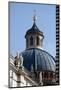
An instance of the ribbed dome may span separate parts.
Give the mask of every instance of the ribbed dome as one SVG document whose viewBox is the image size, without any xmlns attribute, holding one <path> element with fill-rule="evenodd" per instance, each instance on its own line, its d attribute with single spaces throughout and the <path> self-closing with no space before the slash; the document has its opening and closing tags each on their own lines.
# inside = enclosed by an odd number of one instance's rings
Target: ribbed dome
<svg viewBox="0 0 61 90">
<path fill-rule="evenodd" d="M 30 71 L 31 69 L 31 65 L 33 65 L 34 70 L 37 71 L 50 71 L 55 72 L 55 60 L 50 54 L 43 50 L 35 48 L 31 48 L 33 49 L 29 49 L 22 52 L 22 54 L 24 61 L 23 63 L 24 67 Z"/>
<path fill-rule="evenodd" d="M 37 26 L 35 22 L 34 22 L 32 27 L 27 31 L 25 37 L 29 34 L 38 34 L 44 37 L 43 34 L 44 33 L 40 31 Z"/>
</svg>

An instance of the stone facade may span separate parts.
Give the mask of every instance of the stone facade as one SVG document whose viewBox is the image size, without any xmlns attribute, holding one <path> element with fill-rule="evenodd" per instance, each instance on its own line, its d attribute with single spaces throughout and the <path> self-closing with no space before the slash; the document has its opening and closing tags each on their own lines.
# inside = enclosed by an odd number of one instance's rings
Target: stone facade
<svg viewBox="0 0 61 90">
<path fill-rule="evenodd" d="M 24 69 L 20 69 L 15 66 L 13 60 L 14 62 L 15 58 L 11 56 L 10 57 L 10 64 L 9 77 L 10 78 L 9 83 L 9 87 L 18 87 L 31 86 L 37 86 L 38 84 L 29 77 L 30 72 L 25 69 L 23 70 Z"/>
</svg>

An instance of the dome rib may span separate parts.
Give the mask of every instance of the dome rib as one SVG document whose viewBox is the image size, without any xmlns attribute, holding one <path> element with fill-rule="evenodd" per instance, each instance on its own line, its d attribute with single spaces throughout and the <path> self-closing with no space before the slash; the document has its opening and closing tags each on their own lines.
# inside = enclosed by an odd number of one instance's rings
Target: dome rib
<svg viewBox="0 0 61 90">
<path fill-rule="evenodd" d="M 47 59 L 51 69 L 52 71 L 52 69 L 49 58 L 47 57 L 49 59 Z M 46 55 L 46 54 L 45 53 L 45 55 Z M 52 61 L 52 60 L 51 59 L 51 61 Z"/>
<path fill-rule="evenodd" d="M 47 68 L 46 61 L 43 53 L 42 54 L 45 61 L 45 66 L 47 70 Z"/>
<path fill-rule="evenodd" d="M 28 30 L 27 31 L 25 37 L 25 39 L 27 35 L 32 34 L 38 34 L 42 36 L 43 36 L 44 39 L 44 37 L 43 32 L 39 30 L 36 24 L 37 23 L 33 23 L 33 26 Z"/>
<path fill-rule="evenodd" d="M 31 68 L 31 65 L 33 65 L 35 71 L 50 71 L 55 72 L 55 58 L 54 60 L 53 56 L 50 55 L 50 54 L 43 50 L 36 48 L 30 48 L 32 49 L 28 49 L 23 52 L 22 51 L 22 55 L 24 60 L 23 64 L 24 62 L 24 67 L 28 69 L 30 72 Z"/>
</svg>

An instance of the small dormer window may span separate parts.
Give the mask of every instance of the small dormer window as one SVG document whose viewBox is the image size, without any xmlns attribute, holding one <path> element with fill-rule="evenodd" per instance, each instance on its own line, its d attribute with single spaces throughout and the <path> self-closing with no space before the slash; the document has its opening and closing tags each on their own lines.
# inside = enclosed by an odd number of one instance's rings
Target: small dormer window
<svg viewBox="0 0 61 90">
<path fill-rule="evenodd" d="M 33 37 L 31 35 L 30 40 L 30 45 L 33 45 Z"/>
<path fill-rule="evenodd" d="M 37 35 L 36 42 L 37 40 L 37 45 L 39 45 L 39 37 Z"/>
</svg>

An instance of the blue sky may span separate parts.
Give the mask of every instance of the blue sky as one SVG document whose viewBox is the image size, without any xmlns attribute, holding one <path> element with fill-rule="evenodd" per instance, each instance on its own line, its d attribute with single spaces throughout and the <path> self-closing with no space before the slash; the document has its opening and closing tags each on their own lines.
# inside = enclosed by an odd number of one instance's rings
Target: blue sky
<svg viewBox="0 0 61 90">
<path fill-rule="evenodd" d="M 36 22 L 37 25 L 40 30 L 40 32 L 41 30 L 44 34 L 43 49 L 50 53 L 51 55 L 55 57 L 56 53 L 56 33 L 55 35 L 56 31 L 56 26 L 55 21 L 56 23 L 55 19 L 56 15 L 55 17 L 55 5 L 35 4 L 19 3 L 10 3 L 10 53 L 14 56 L 16 55 L 17 51 L 20 52 L 26 49 L 26 44 L 25 37 L 26 31 L 32 27 L 33 23 L 33 22 L 32 18 L 34 14 L 34 10 L 36 10 L 37 21 Z"/>
</svg>

